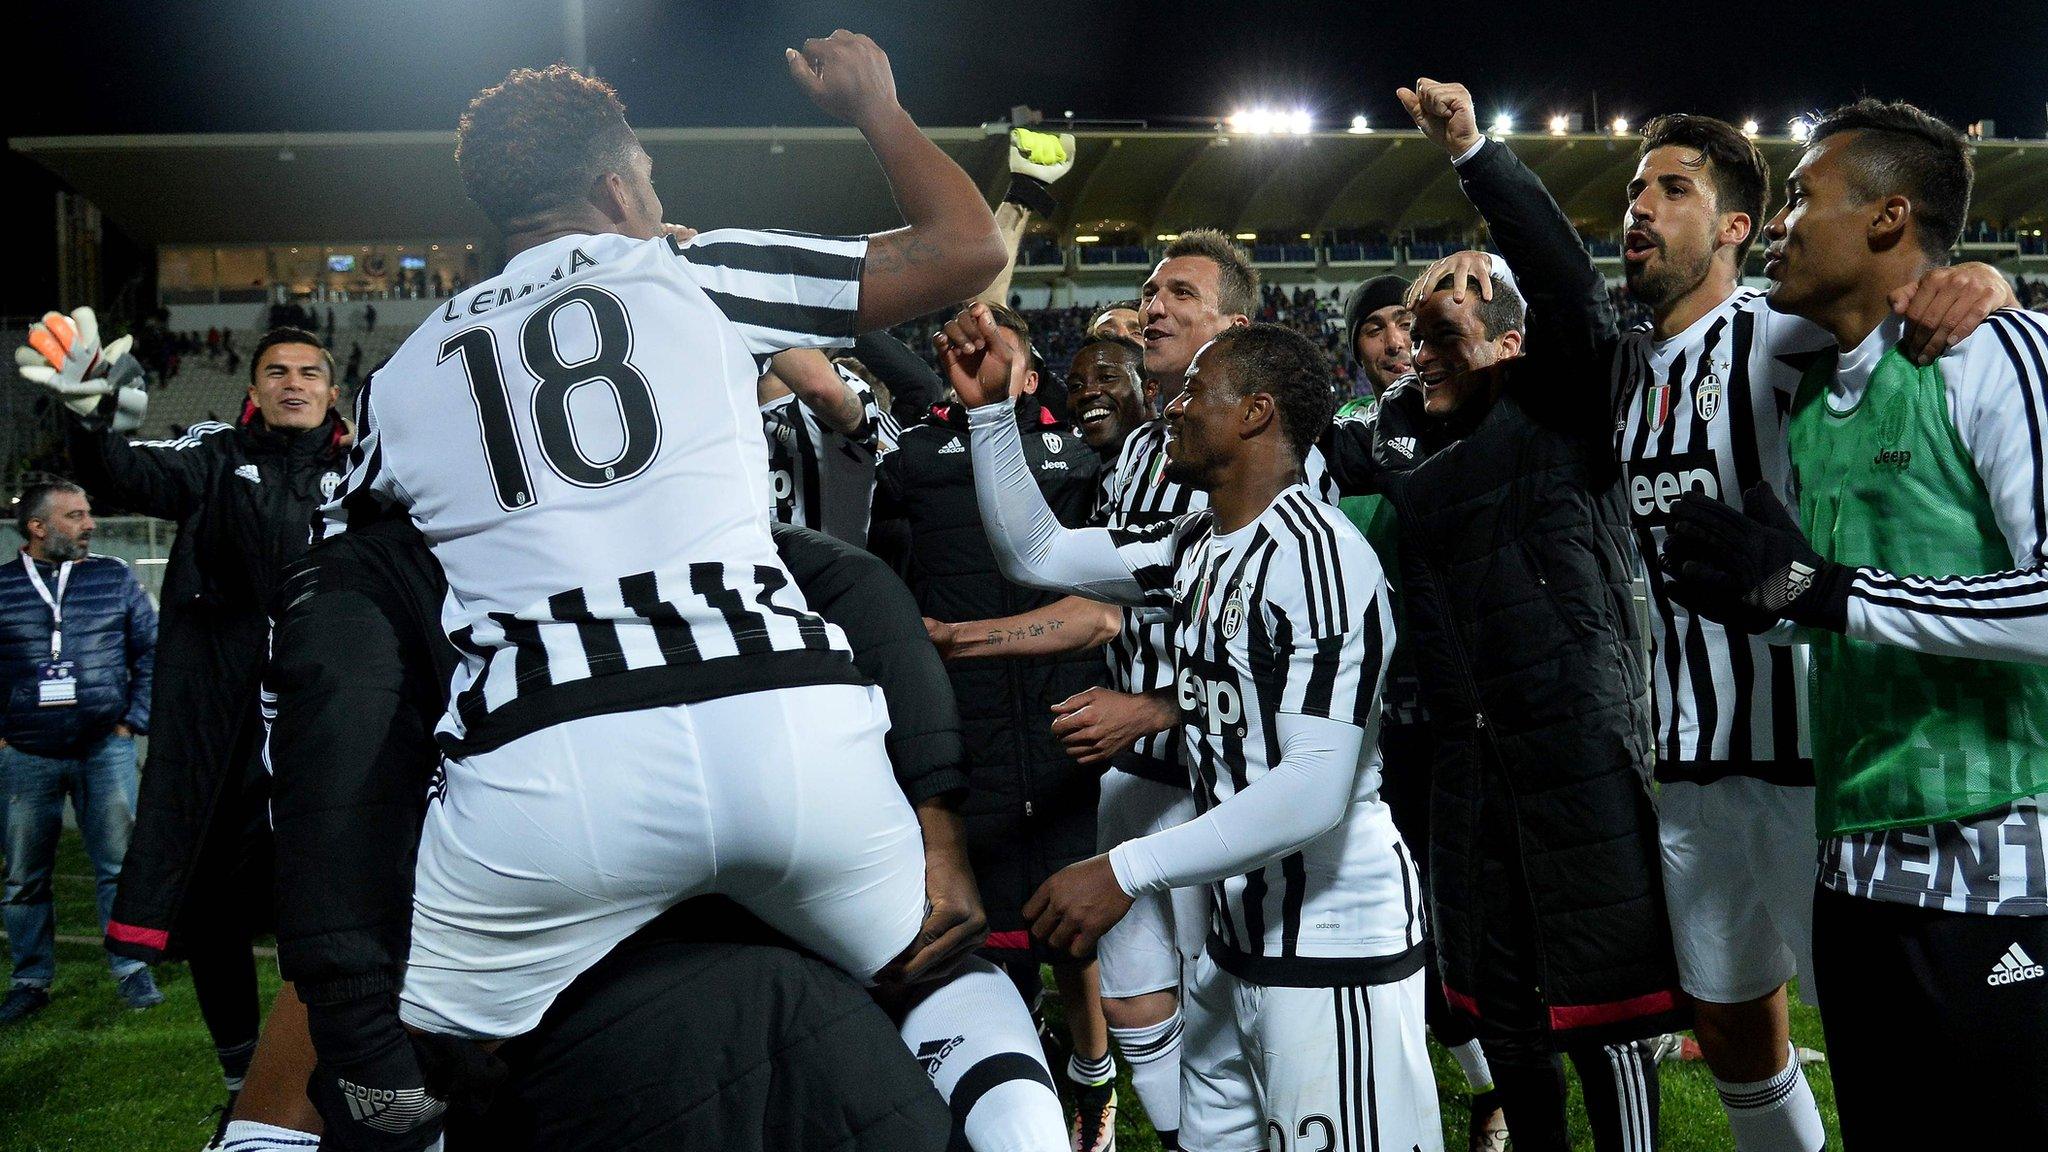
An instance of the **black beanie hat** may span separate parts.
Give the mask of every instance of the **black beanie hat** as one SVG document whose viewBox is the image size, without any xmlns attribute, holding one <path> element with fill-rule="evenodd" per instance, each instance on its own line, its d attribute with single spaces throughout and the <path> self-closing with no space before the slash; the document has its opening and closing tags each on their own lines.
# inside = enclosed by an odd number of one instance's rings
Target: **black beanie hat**
<svg viewBox="0 0 2048 1152">
<path fill-rule="evenodd" d="M 1346 334 L 1345 352 L 1347 359 L 1355 359 L 1357 334 L 1365 319 L 1380 309 L 1404 303 L 1411 282 L 1395 274 L 1385 274 L 1364 282 L 1347 297 L 1344 307 Z"/>
</svg>

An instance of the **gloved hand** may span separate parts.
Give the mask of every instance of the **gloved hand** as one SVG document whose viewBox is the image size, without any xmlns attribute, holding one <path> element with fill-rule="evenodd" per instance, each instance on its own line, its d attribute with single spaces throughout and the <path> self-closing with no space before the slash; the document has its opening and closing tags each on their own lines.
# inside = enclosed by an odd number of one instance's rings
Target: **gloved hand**
<svg viewBox="0 0 2048 1152">
<path fill-rule="evenodd" d="M 127 354 L 133 338 L 123 336 L 104 349 L 100 346 L 96 316 L 90 307 L 81 307 L 68 316 L 52 311 L 31 327 L 27 346 L 17 349 L 15 356 L 22 377 L 57 394 L 72 411 L 83 418 L 96 414 L 103 398 L 118 391 L 120 385 L 109 378 L 109 368 Z"/>
<path fill-rule="evenodd" d="M 1075 156 L 1075 140 L 1071 133 L 1052 134 L 1025 128 L 1013 128 L 1010 133 L 1009 168 L 1012 182 L 1005 198 L 1042 217 L 1050 217 L 1056 210 L 1057 204 L 1048 187 L 1072 169 Z"/>
<path fill-rule="evenodd" d="M 308 1025 L 319 1060 L 308 1082 L 308 1096 L 325 1121 L 323 1146 L 346 1152 L 422 1152 L 439 1138 L 448 1109 L 481 1108 L 505 1076 L 505 1066 L 475 1042 L 453 1037 L 410 1033 L 399 1021 L 395 996 L 385 995 L 337 1003 L 308 1004 Z"/>
<path fill-rule="evenodd" d="M 1746 491 L 1741 511 L 1697 492 L 1687 492 L 1675 503 L 1662 558 L 1667 578 L 1665 588 L 1671 598 L 1694 613 L 1743 633 L 1762 633 L 1783 619 L 1807 627 L 1843 632 L 1847 627 L 1847 598 L 1853 578 L 1852 568 L 1822 558 L 1809 544 L 1801 528 L 1767 483 Z"/>
</svg>

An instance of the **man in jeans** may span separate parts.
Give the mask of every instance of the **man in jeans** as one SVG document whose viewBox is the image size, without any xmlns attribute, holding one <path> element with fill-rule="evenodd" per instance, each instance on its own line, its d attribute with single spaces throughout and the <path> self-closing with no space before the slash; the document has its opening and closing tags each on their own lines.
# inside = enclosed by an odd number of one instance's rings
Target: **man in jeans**
<svg viewBox="0 0 2048 1152">
<path fill-rule="evenodd" d="M 47 1007 L 54 970 L 55 929 L 52 884 L 64 798 L 68 792 L 94 869 L 102 928 L 109 916 L 134 822 L 137 792 L 135 736 L 147 730 L 156 627 L 156 612 L 126 563 L 111 557 L 87 555 L 94 524 L 85 490 L 67 481 L 32 485 L 16 502 L 16 522 L 27 544 L 13 562 L 0 566 L 0 697 L 6 705 L 0 724 L 0 783 L 7 798 L 4 921 L 13 961 L 12 986 L 0 1008 L 0 1024 L 13 1023 Z M 150 1008 L 164 1000 L 142 961 L 109 955 L 121 999 L 134 1009 Z"/>
</svg>

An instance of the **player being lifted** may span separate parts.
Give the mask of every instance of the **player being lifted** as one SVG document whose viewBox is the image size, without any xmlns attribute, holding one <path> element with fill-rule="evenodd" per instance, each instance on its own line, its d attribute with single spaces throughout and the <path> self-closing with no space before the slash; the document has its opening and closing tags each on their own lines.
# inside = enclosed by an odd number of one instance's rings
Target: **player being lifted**
<svg viewBox="0 0 2048 1152">
<path fill-rule="evenodd" d="M 2041 816 L 2048 792 L 2048 602 L 2048 471 L 2042 464 L 2048 413 L 2048 326 L 2035 313 L 2001 309 L 1970 337 L 1921 366 L 1890 301 L 1945 262 L 1966 218 L 1972 175 L 1966 140 L 1916 107 L 1866 100 L 1823 117 L 1787 182 L 1788 202 L 1766 226 L 1770 307 L 1817 324 L 1840 348 L 1809 359 L 1785 427 L 1797 521 L 1766 483 L 1747 490 L 1740 509 L 1691 493 L 1678 501 L 1662 561 L 1672 597 L 1735 630 L 1754 633 L 1788 620 L 1813 647 L 1813 758 L 1821 861 L 1813 915 L 1813 959 L 1844 1141 L 1851 1147 L 1983 1147 L 2048 1130 L 2048 977 L 2048 869 Z"/>
<path fill-rule="evenodd" d="M 1013 581 L 1169 611 L 1180 741 L 1202 813 L 1191 821 L 1128 841 L 1053 876 L 1026 905 L 1036 933 L 1055 946 L 1085 955 L 1142 893 L 1209 884 L 1213 917 L 1207 947 L 1188 984 L 1180 1141 L 1189 1148 L 1442 1147 L 1435 1088 L 1423 1040 L 1422 929 L 1416 876 L 1377 792 L 1378 688 L 1393 630 L 1382 571 L 1358 531 L 1303 483 L 1303 460 L 1334 409 L 1328 360 L 1303 336 L 1272 324 L 1230 328 L 1200 348 L 1186 374 L 1187 387 L 1167 409 L 1166 466 L 1176 481 L 1208 492 L 1209 507 L 1143 528 L 1065 530 L 1021 475 L 1025 460 L 1009 408 L 1019 350 L 978 305 L 947 325 L 937 341 L 949 381 L 970 408 L 976 489 L 992 544 Z"/>
<path fill-rule="evenodd" d="M 720 892 L 857 978 L 930 972 L 958 915 L 934 886 L 930 914 L 919 819 L 894 784 L 883 740 L 889 721 L 884 701 L 855 672 L 843 634 L 808 609 L 769 536 L 768 458 L 756 411 L 757 360 L 791 348 L 824 348 L 972 295 L 998 272 L 1004 255 L 981 192 L 898 105 L 888 60 L 869 39 L 842 30 L 787 54 L 792 77 L 821 108 L 863 132 L 910 226 L 868 238 L 725 230 L 683 238 L 665 227 L 649 160 L 609 86 L 563 67 L 515 73 L 471 102 L 456 153 L 468 193 L 505 232 L 509 261 L 502 274 L 453 298 L 406 341 L 360 397 L 353 470 L 314 531 L 337 532 L 366 501 L 406 507 L 447 573 L 446 629 L 462 657 L 439 734 L 450 758 L 422 835 L 402 1018 L 415 1028 L 485 1040 L 528 1032 L 561 989 L 625 937 L 684 897 Z M 975 1148 L 1064 1149 L 1064 1119 L 1038 1056 L 953 1101 Z M 915 1011 L 943 1015 L 948 996 L 974 1002 L 928 1066 L 947 1096 L 992 1043 L 1037 1052 L 1028 1017 L 1003 978 L 985 964 L 954 979 Z M 347 1044 L 340 1049 L 396 1054 L 339 1067 L 324 1044 L 325 1072 L 362 1106 L 345 1122 L 404 1131 L 432 1110 L 401 1045 Z"/>
</svg>

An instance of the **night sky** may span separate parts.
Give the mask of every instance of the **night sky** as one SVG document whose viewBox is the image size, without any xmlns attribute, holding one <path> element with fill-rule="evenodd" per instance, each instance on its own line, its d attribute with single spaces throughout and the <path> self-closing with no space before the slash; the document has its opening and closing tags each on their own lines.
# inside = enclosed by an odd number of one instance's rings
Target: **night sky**
<svg viewBox="0 0 2048 1152">
<path fill-rule="evenodd" d="M 966 126 L 1004 117 L 1014 103 L 1094 121 L 1145 120 L 1158 127 L 1210 124 L 1238 106 L 1308 107 L 1321 127 L 1340 128 L 1361 112 L 1382 130 L 1406 123 L 1392 90 L 1420 74 L 1469 83 L 1487 120 L 1504 109 L 1532 128 L 1555 112 L 1586 112 L 1589 125 L 1676 109 L 1758 120 L 1775 133 L 1793 116 L 1868 95 L 1910 99 L 1959 125 L 1991 117 L 2000 136 L 2048 136 L 2048 0 L 1939 0 L 1923 4 L 1724 0 L 1635 5 L 1589 0 L 1500 3 L 1084 3 L 1073 0 L 709 3 L 699 0 L 586 0 L 590 66 L 618 86 L 635 124 L 652 127 L 814 125 L 827 122 L 790 83 L 780 49 L 843 25 L 872 34 L 893 58 L 901 100 L 924 125 Z M 10 13 L 9 30 L 25 51 L 8 75 L 7 135 L 453 129 L 466 99 L 516 66 L 545 65 L 563 56 L 561 0 L 73 0 Z M 56 285 L 53 232 L 39 226 L 13 232 L 0 316 L 41 309 Z M 0 183 L 11 220 L 48 220 L 55 181 L 29 160 L 0 156 Z M 149 252 L 112 234 L 105 256 L 109 290 L 151 264 Z"/>
<path fill-rule="evenodd" d="M 1016 102 L 1094 119 L 1215 120 L 1239 102 L 1308 107 L 1333 128 L 1362 111 L 1381 127 L 1400 121 L 1392 88 L 1422 73 L 1471 83 L 1487 114 L 1506 106 L 1531 125 L 1554 111 L 1589 111 L 1596 92 L 1602 119 L 1682 109 L 1781 126 L 1792 115 L 1868 94 L 1911 99 L 1957 123 L 1992 117 L 2001 136 L 2048 134 L 2048 2 L 1953 0 L 1922 4 L 1720 0 L 1629 5 L 1595 0 L 1510 4 L 1039 2 L 729 3 L 587 0 L 591 66 L 618 85 L 636 123 L 651 126 L 810 124 L 822 122 L 784 76 L 779 48 L 842 25 L 873 34 L 894 59 L 901 97 L 921 123 L 963 125 L 1001 117 Z M 562 54 L 560 0 L 213 0 L 174 2 L 37 4 L 16 18 L 44 64 L 63 64 L 72 46 L 89 48 L 65 76 L 24 89 L 17 71 L 7 109 L 9 134 L 452 128 L 465 98 L 515 65 L 548 63 Z"/>
</svg>

